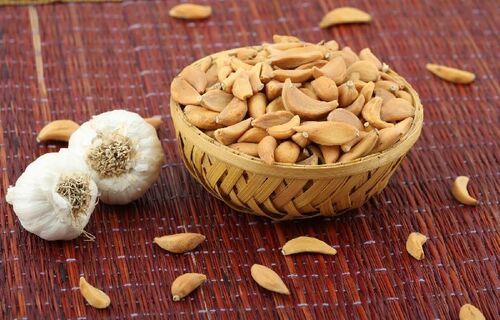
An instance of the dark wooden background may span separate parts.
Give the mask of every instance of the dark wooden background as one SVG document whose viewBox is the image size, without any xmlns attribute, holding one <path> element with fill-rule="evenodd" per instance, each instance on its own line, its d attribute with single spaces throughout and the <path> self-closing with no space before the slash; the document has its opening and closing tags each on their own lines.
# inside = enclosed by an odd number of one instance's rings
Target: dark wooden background
<svg viewBox="0 0 500 320">
<path fill-rule="evenodd" d="M 340 1 L 216 0 L 211 2 L 215 14 L 204 22 L 187 22 L 171 19 L 167 12 L 177 1 L 127 1 L 120 3 L 0 7 L 0 319 L 190 318 L 207 319 L 457 319 L 460 306 L 469 302 L 480 308 L 488 319 L 498 319 L 500 288 L 498 259 L 500 250 L 499 223 L 499 32 L 498 28 L 499 2 L 492 0 L 460 1 L 442 0 Z M 210 196 L 188 173 L 177 156 L 175 137 L 169 114 L 169 83 L 182 67 L 198 58 L 225 49 L 271 41 L 273 33 L 296 35 L 309 42 L 334 39 L 357 50 L 368 46 L 399 73 L 407 78 L 420 93 L 425 109 L 425 124 L 421 137 L 383 193 L 358 210 L 342 217 L 279 223 L 235 212 Z M 121 107 L 148 116 L 162 114 L 168 123 L 159 131 L 167 159 L 159 180 L 142 199 L 125 207 L 99 205 L 86 230 L 96 236 L 96 241 L 46 242 L 23 230 L 4 197 L 8 185 L 13 183 L 29 163 L 43 153 L 57 151 L 63 144 L 38 144 L 35 140 L 38 129 L 51 120 L 68 118 L 83 122 L 94 114 Z M 208 239 L 196 251 L 182 255 L 170 255 L 151 243 L 153 236 L 184 231 L 202 232 Z M 373 14 L 372 24 L 343 26 L 324 31 L 317 26 L 324 13 L 340 4 L 359 7 Z M 301 235 L 315 236 L 335 245 L 337 256 L 302 255 L 283 258 L 279 248 L 286 240 Z M 288 297 L 271 294 L 258 287 L 249 276 L 252 263 L 266 264 L 281 274 L 293 293 Z M 423 68 L 427 61 L 458 66 L 475 72 L 478 78 L 471 86 L 458 86 L 436 79 Z M 182 272 L 205 272 L 209 280 L 197 291 L 179 303 L 171 302 L 170 283 Z M 113 301 L 110 309 L 98 311 L 88 306 L 78 291 L 78 279 L 81 274 L 108 293 Z M 477 207 L 463 207 L 452 198 L 449 185 L 457 174 L 471 176 L 471 192 L 481 200 Z M 403 246 L 410 231 L 420 231 L 430 238 L 425 247 L 426 260 L 416 261 L 407 254 Z"/>
</svg>

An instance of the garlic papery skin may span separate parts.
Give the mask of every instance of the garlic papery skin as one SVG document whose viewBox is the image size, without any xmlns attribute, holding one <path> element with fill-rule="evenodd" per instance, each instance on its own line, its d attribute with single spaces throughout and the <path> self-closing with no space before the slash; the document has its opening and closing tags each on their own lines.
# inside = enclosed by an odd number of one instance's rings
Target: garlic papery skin
<svg viewBox="0 0 500 320">
<path fill-rule="evenodd" d="M 123 110 L 115 110 L 100 114 L 83 124 L 71 135 L 68 148 L 81 156 L 87 164 L 94 180 L 98 186 L 101 201 L 108 204 L 126 204 L 135 200 L 142 196 L 158 178 L 164 159 L 163 150 L 155 129 L 136 113 Z"/>
<path fill-rule="evenodd" d="M 41 156 L 29 165 L 18 179 L 15 185 L 9 187 L 6 196 L 7 202 L 12 205 L 15 213 L 26 230 L 33 233 L 46 240 L 70 240 L 76 238 L 80 235 L 87 224 L 96 204 L 98 195 L 98 189 L 85 162 L 77 155 L 70 152 L 65 148 L 56 153 L 48 153 Z"/>
</svg>

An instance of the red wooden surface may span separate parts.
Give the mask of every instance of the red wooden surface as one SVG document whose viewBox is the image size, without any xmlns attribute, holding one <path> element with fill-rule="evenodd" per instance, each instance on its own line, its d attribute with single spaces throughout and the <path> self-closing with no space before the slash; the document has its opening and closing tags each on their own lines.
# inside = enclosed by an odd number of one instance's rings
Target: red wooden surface
<svg viewBox="0 0 500 320">
<path fill-rule="evenodd" d="M 97 4 L 63 4 L 29 7 L 0 7 L 0 286 L 0 318 L 91 318 L 166 318 L 239 319 L 270 318 L 297 319 L 457 319 L 460 306 L 469 302 L 480 308 L 488 319 L 498 318 L 500 290 L 498 256 L 500 250 L 499 225 L 499 55 L 498 4 L 494 1 L 343 1 L 211 0 L 215 14 L 207 21 L 187 22 L 171 19 L 167 12 L 176 1 L 145 1 Z M 357 50 L 367 46 L 416 87 L 425 107 L 425 122 L 422 136 L 382 194 L 357 211 L 341 217 L 282 223 L 236 213 L 207 194 L 188 174 L 177 156 L 173 130 L 169 116 L 169 82 L 185 64 L 216 51 L 269 41 L 273 34 L 294 34 L 309 42 L 332 38 Z M 57 150 L 64 144 L 38 144 L 35 139 L 38 129 L 51 120 L 69 118 L 83 123 L 91 115 L 116 108 L 124 108 L 148 116 L 162 114 L 168 123 L 159 132 L 167 158 L 160 179 L 142 199 L 123 208 L 99 204 L 86 230 L 97 236 L 95 241 L 46 242 L 24 231 L 4 198 L 5 190 L 38 155 Z M 208 240 L 192 253 L 172 256 L 151 243 L 153 236 L 184 231 L 201 232 Z M 320 30 L 317 24 L 324 13 L 341 4 L 359 7 L 373 14 L 373 23 Z M 337 256 L 302 255 L 283 258 L 279 249 L 286 240 L 301 235 L 315 236 L 335 245 Z M 271 294 L 258 287 L 249 276 L 252 263 L 266 264 L 281 274 L 293 293 L 288 297 Z M 427 62 L 447 64 L 474 71 L 478 79 L 470 86 L 453 85 L 433 77 L 423 68 Z M 182 302 L 172 303 L 169 284 L 182 272 L 204 272 L 210 280 Z M 110 294 L 112 306 L 105 310 L 94 310 L 84 302 L 77 287 L 80 274 Z M 471 192 L 481 200 L 477 207 L 464 207 L 453 200 L 448 187 L 456 175 L 471 176 Z M 404 251 L 404 243 L 410 231 L 420 231 L 430 238 L 425 247 L 426 260 L 416 261 Z"/>
</svg>

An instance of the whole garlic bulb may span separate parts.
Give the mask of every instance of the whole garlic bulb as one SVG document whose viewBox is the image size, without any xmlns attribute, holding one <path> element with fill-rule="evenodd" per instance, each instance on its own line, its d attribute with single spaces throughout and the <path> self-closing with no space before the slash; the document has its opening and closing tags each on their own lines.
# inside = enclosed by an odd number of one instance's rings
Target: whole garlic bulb
<svg viewBox="0 0 500 320">
<path fill-rule="evenodd" d="M 87 164 L 98 187 L 101 201 L 110 204 L 126 204 L 141 197 L 156 180 L 159 176 L 164 157 L 161 143 L 157 136 L 156 130 L 141 117 L 135 113 L 123 110 L 116 110 L 100 114 L 83 124 L 71 135 L 68 148 L 81 156 Z"/>
<path fill-rule="evenodd" d="M 29 165 L 13 186 L 9 187 L 6 196 L 7 202 L 13 206 L 14 210 L 22 225 L 26 230 L 33 233 L 46 240 L 70 240 L 79 236 L 87 224 L 96 204 L 98 190 L 84 161 L 77 155 L 71 153 L 66 149 L 62 149 L 57 153 L 48 153 L 41 156 Z"/>
</svg>

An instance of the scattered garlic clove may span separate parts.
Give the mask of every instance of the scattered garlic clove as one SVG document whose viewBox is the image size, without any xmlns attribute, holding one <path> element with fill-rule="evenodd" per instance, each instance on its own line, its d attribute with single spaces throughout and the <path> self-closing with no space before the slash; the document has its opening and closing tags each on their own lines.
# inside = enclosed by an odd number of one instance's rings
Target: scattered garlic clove
<svg viewBox="0 0 500 320">
<path fill-rule="evenodd" d="M 169 11 L 169 15 L 174 18 L 190 20 L 195 20 L 208 18 L 212 13 L 212 9 L 210 6 L 196 5 L 198 4 L 183 3 L 185 4 L 180 4 L 173 7 Z"/>
<path fill-rule="evenodd" d="M 475 79 L 475 74 L 467 71 L 441 65 L 433 64 L 426 64 L 426 68 L 435 75 L 442 79 L 453 83 L 464 84 L 468 84 L 472 83 Z"/>
<path fill-rule="evenodd" d="M 452 193 L 456 200 L 463 204 L 467 205 L 471 205 L 473 206 L 478 204 L 478 201 L 470 195 L 467 189 L 467 185 L 468 185 L 470 179 L 468 177 L 464 176 L 458 176 L 454 181 L 451 189 Z"/>
<path fill-rule="evenodd" d="M 99 309 L 104 309 L 108 307 L 111 303 L 109 296 L 101 290 L 89 284 L 84 277 L 80 277 L 79 284 L 79 288 L 82 295 L 89 304 L 93 307 Z"/>
<path fill-rule="evenodd" d="M 465 304 L 460 308 L 459 315 L 459 320 L 486 320 L 485 316 L 482 313 L 478 308 L 470 304 Z"/>
<path fill-rule="evenodd" d="M 289 255 L 308 252 L 309 253 L 318 253 L 330 255 L 334 255 L 338 252 L 335 249 L 323 241 L 312 237 L 302 236 L 295 238 L 288 241 L 283 245 L 282 250 L 282 255 Z"/>
<path fill-rule="evenodd" d="M 37 142 L 54 141 L 60 141 L 67 142 L 69 139 L 72 133 L 78 129 L 80 125 L 72 120 L 56 120 L 49 123 L 43 127 L 40 131 L 37 136 Z"/>
<path fill-rule="evenodd" d="M 367 13 L 359 9 L 351 7 L 341 7 L 330 11 L 324 16 L 319 24 L 321 28 L 327 28 L 333 25 L 349 23 L 365 23 L 371 21 L 371 16 Z"/>
<path fill-rule="evenodd" d="M 427 241 L 427 237 L 424 235 L 420 233 L 416 232 L 412 232 L 408 237 L 406 244 L 406 249 L 409 254 L 413 257 L 418 260 L 423 260 L 424 258 L 423 244 Z"/>
<path fill-rule="evenodd" d="M 157 115 L 152 117 L 147 118 L 143 119 L 152 126 L 157 130 L 158 130 L 163 123 L 162 117 L 159 115 Z"/>
<path fill-rule="evenodd" d="M 269 268 L 265 266 L 258 264 L 253 264 L 251 268 L 251 274 L 252 278 L 256 281 L 258 285 L 270 291 L 286 295 L 291 295 L 289 290 L 281 278 L 276 272 Z"/>
<path fill-rule="evenodd" d="M 196 273 L 186 273 L 177 277 L 174 281 L 171 286 L 171 293 L 174 301 L 179 301 L 188 295 L 200 286 L 205 282 L 207 278 L 204 274 Z"/>
<path fill-rule="evenodd" d="M 159 246 L 163 249 L 173 253 L 182 253 L 190 251 L 194 249 L 202 242 L 207 238 L 203 235 L 198 233 L 193 233 L 185 232 L 187 233 L 182 233 L 160 236 L 162 237 L 155 237 L 153 242 Z"/>
</svg>

